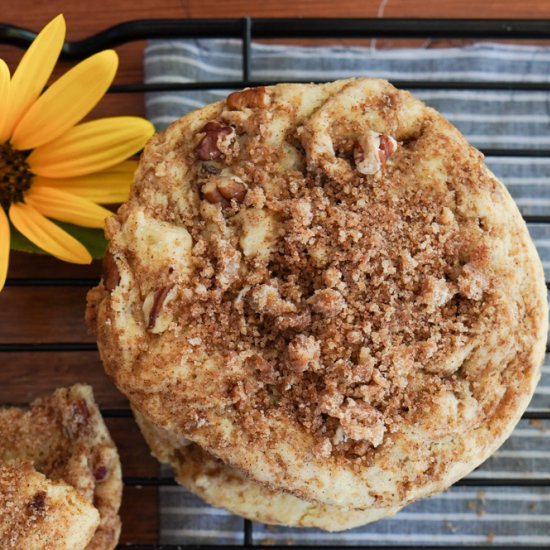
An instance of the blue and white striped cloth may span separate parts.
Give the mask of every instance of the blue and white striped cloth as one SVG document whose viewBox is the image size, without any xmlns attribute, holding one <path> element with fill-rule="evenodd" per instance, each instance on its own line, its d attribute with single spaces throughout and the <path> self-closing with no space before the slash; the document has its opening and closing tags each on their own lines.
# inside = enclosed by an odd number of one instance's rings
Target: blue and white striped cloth
<svg viewBox="0 0 550 550">
<path fill-rule="evenodd" d="M 315 530 L 277 528 L 253 524 L 253 539 L 256 544 L 441 545 L 510 545 L 516 547 L 535 545 L 550 547 L 550 488 L 538 487 L 455 487 L 442 494 L 409 506 L 394 518 L 343 533 L 330 534 Z M 395 80 L 451 80 L 549 82 L 550 78 L 550 48 L 488 44 L 446 49 L 379 49 L 356 47 L 306 47 L 252 44 L 252 79 L 269 81 L 331 79 L 365 75 Z M 414 94 L 447 116 L 478 148 L 529 148 L 550 149 L 550 92 L 419 90 Z M 145 51 L 145 78 L 148 83 L 241 80 L 241 42 L 234 40 L 204 40 L 200 41 L 152 41 Z M 243 540 L 243 520 L 224 511 L 212 508 L 181 488 L 168 487 L 161 490 L 161 536 L 164 543 L 242 544 Z M 550 478 L 550 421 L 521 421 L 508 443 L 470 477 L 515 478 Z M 550 215 L 550 158 L 488 157 L 487 164 L 507 186 L 523 214 Z M 147 94 L 146 103 L 148 118 L 160 129 L 188 111 L 224 97 L 228 91 L 215 90 L 208 92 L 163 92 Z M 536 224 L 529 227 L 542 259 L 546 274 L 550 280 L 550 225 Z M 546 357 L 542 378 L 529 410 L 550 409 L 550 356 Z"/>
</svg>

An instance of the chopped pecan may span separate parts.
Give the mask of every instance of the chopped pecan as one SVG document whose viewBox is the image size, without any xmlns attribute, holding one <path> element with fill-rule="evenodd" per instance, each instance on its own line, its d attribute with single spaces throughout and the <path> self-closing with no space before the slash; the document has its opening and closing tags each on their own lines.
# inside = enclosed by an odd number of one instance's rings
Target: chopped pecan
<svg viewBox="0 0 550 550">
<path fill-rule="evenodd" d="M 163 306 L 169 292 L 173 288 L 173 284 L 161 288 L 155 292 L 153 298 L 151 308 L 149 312 L 147 325 L 147 329 L 151 331 L 155 328 L 156 322 L 162 307 Z"/>
<path fill-rule="evenodd" d="M 386 162 L 397 149 L 397 143 L 392 137 L 382 133 L 379 137 L 379 143 L 378 152 L 380 161 L 383 167 Z"/>
<path fill-rule="evenodd" d="M 202 127 L 200 132 L 205 134 L 195 149 L 195 153 L 198 159 L 204 161 L 219 159 L 228 156 L 232 156 L 236 153 L 235 146 L 237 146 L 235 129 L 230 126 L 223 125 L 218 122 L 212 121 Z"/>
<path fill-rule="evenodd" d="M 310 297 L 307 301 L 315 312 L 322 314 L 328 317 L 333 317 L 339 314 L 346 306 L 346 302 L 339 291 L 332 289 L 323 289 L 315 291 L 314 295 Z"/>
<path fill-rule="evenodd" d="M 369 130 L 361 136 L 354 151 L 354 158 L 357 170 L 362 174 L 371 175 L 380 171 L 384 166 L 389 158 L 394 154 L 397 149 L 397 143 L 395 139 L 388 135 Z"/>
<path fill-rule="evenodd" d="M 209 202 L 213 204 L 220 204 L 223 206 L 229 206 L 231 200 L 234 200 L 241 205 L 245 198 L 247 192 L 246 187 L 240 178 L 233 176 L 211 176 L 202 187 L 201 191 L 204 198 Z"/>
<path fill-rule="evenodd" d="M 116 262 L 112 253 L 108 250 L 104 253 L 103 262 L 103 284 L 106 290 L 111 291 L 115 289 L 119 284 L 121 279 L 119 271 Z"/>
<path fill-rule="evenodd" d="M 246 193 L 246 188 L 243 182 L 239 178 L 235 177 L 229 178 L 221 178 L 217 185 L 217 188 L 220 194 L 227 200 L 235 200 L 239 203 L 243 203 Z"/>
<path fill-rule="evenodd" d="M 94 473 L 94 478 L 97 482 L 101 482 L 104 481 L 107 477 L 108 472 L 107 468 L 103 465 L 100 465 L 95 468 Z"/>
<path fill-rule="evenodd" d="M 231 93 L 226 100 L 226 104 L 229 109 L 236 110 L 241 110 L 244 108 L 266 108 L 269 104 L 269 97 L 266 91 L 265 87 L 257 87 Z"/>
<path fill-rule="evenodd" d="M 209 181 L 201 187 L 201 193 L 204 198 L 205 199 L 212 204 L 220 204 L 225 207 L 230 205 L 230 202 L 226 199 L 223 196 L 219 191 L 214 181 Z"/>
</svg>

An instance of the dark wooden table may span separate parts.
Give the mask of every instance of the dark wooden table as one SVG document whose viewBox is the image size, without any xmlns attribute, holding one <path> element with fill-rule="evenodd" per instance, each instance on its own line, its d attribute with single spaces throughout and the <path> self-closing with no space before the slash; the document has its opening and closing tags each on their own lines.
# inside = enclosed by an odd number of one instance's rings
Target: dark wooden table
<svg viewBox="0 0 550 550">
<path fill-rule="evenodd" d="M 86 293 L 92 282 L 99 279 L 100 269 L 98 262 L 84 267 L 63 263 L 51 258 L 12 253 L 8 285 L 0 295 L 0 404 L 15 404 L 26 403 L 59 387 L 79 382 L 92 384 L 97 399 L 103 409 L 125 409 L 128 405 L 104 373 L 97 352 L 93 350 L 70 350 L 71 344 L 93 344 L 92 338 L 87 334 L 83 320 Z M 38 30 L 57 13 L 63 12 L 67 20 L 69 40 L 82 38 L 107 27 L 130 19 L 157 18 L 241 17 L 246 15 L 260 17 L 375 17 L 381 14 L 390 17 L 411 17 L 550 18 L 550 3 L 537 0 L 485 0 L 429 0 L 419 1 L 395 0 L 370 2 L 358 0 L 278 1 L 236 0 L 230 3 L 219 0 L 157 0 L 151 3 L 140 0 L 100 0 L 85 2 L 19 0 L 3 3 L 0 18 L 4 22 Z M 125 487 L 122 510 L 123 526 L 122 543 L 150 543 L 158 541 L 158 495 L 155 487 Z M 145 477 L 158 475 L 158 464 L 150 455 L 132 419 L 110 417 L 107 422 L 120 451 L 125 477 Z M 92 116 L 144 114 L 143 95 L 115 94 L 106 98 L 93 112 Z M 143 42 L 135 42 L 118 48 L 121 60 L 117 83 L 141 82 Z M 22 53 L 18 48 L 0 46 L 0 55 L 13 69 Z M 88 279 L 90 284 L 75 283 L 75 279 Z M 28 343 L 36 347 L 29 350 Z M 22 279 L 32 279 L 23 284 Z"/>
</svg>

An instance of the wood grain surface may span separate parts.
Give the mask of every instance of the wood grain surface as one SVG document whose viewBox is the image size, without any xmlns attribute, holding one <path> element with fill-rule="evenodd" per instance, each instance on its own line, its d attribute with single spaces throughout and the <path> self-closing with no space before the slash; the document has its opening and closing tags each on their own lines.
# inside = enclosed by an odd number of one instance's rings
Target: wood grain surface
<svg viewBox="0 0 550 550">
<path fill-rule="evenodd" d="M 538 0 L 489 0 L 481 3 L 476 0 L 385 0 L 372 2 L 356 0 L 265 0 L 261 2 L 250 0 L 221 1 L 217 0 L 94 0 L 86 2 L 71 2 L 59 0 L 20 0 L 2 3 L 1 21 L 37 31 L 56 14 L 64 12 L 67 22 L 69 40 L 80 39 L 123 21 L 148 18 L 266 17 L 383 17 L 494 18 L 550 18 L 550 3 Z M 17 284 L 6 287 L 0 295 L 0 347 L 5 344 L 54 344 L 92 342 L 92 338 L 86 332 L 83 319 L 87 286 L 54 285 L 44 286 L 21 286 L 21 280 L 32 278 L 65 279 L 86 278 L 91 282 L 98 279 L 100 272 L 99 262 L 84 267 L 66 264 L 48 257 L 13 253 L 8 276 Z M 1 351 L 0 356 L 0 404 L 25 403 L 58 387 L 80 382 L 92 384 L 100 407 L 109 409 L 126 408 L 128 404 L 103 371 L 96 351 Z M 122 510 L 124 528 L 121 543 L 150 543 L 158 541 L 158 492 L 154 487 L 126 487 Z M 158 474 L 158 464 L 151 457 L 133 421 L 129 418 L 109 418 L 107 422 L 120 451 L 125 476 L 153 476 Z M 143 77 L 142 62 L 143 42 L 136 42 L 119 47 L 120 67 L 116 83 L 141 82 Z M 144 114 L 142 94 L 112 94 L 93 111 L 92 116 Z M 0 45 L 0 57 L 5 58 L 12 71 L 21 55 L 21 49 Z"/>
</svg>

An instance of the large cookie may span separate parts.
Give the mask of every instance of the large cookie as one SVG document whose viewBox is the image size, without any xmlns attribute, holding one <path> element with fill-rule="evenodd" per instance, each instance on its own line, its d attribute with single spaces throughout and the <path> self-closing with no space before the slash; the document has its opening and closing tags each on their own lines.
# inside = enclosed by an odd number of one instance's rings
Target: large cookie
<svg viewBox="0 0 550 550">
<path fill-rule="evenodd" d="M 2 548 L 84 548 L 88 550 L 110 550 L 116 546 L 120 532 L 120 519 L 118 515 L 122 494 L 121 468 L 117 451 L 104 423 L 93 397 L 92 389 L 85 385 L 76 385 L 69 388 L 58 389 L 50 396 L 35 400 L 28 409 L 16 407 L 0 408 L 0 491 L 7 502 L 20 502 L 17 508 L 0 507 L 0 536 L 2 532 L 2 524 L 6 525 L 6 540 L 0 538 Z M 32 532 L 26 523 L 28 506 L 36 512 Z M 70 537 L 80 534 L 79 542 L 84 541 L 91 525 L 91 539 L 83 547 Z M 9 525 L 21 525 L 20 533 Z M 9 479 L 17 479 L 17 487 L 10 483 Z M 60 521 L 66 521 L 68 526 L 64 530 Z M 31 504 L 38 497 L 40 506 Z M 36 538 L 37 546 L 31 544 Z"/>
<path fill-rule="evenodd" d="M 320 85 L 287 84 L 243 91 L 183 117 L 150 141 L 140 162 L 130 199 L 107 224 L 109 251 L 103 283 L 89 293 L 88 322 L 96 334 L 105 367 L 136 409 L 158 427 L 187 438 L 256 481 L 312 501 L 349 508 L 394 507 L 446 488 L 481 463 L 505 440 L 524 411 L 539 379 L 547 329 L 546 292 L 542 267 L 524 223 L 508 192 L 486 167 L 481 156 L 447 120 L 410 95 L 379 79 L 356 79 Z"/>
</svg>

